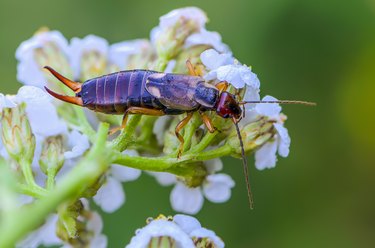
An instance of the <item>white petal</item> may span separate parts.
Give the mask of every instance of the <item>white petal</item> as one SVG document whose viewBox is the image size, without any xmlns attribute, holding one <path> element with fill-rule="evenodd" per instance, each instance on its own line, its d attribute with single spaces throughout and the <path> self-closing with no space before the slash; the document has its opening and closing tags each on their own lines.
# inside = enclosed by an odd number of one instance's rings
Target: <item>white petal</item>
<svg viewBox="0 0 375 248">
<path fill-rule="evenodd" d="M 278 133 L 279 138 L 278 141 L 278 151 L 279 155 L 283 157 L 287 157 L 289 153 L 289 149 L 291 141 L 288 131 L 283 125 L 279 123 L 275 123 L 274 126 L 276 129 Z"/>
<path fill-rule="evenodd" d="M 104 212 L 111 213 L 115 211 L 121 207 L 124 204 L 125 200 L 125 194 L 121 183 L 111 177 L 108 177 L 106 183 L 99 189 L 97 193 L 93 198 L 96 204 L 100 206 Z"/>
<path fill-rule="evenodd" d="M 233 58 L 231 53 L 225 53 L 221 54 L 219 53 L 214 49 L 209 49 L 201 53 L 200 58 L 202 62 L 209 70 L 213 70 L 216 69 L 221 66 L 232 64 L 234 63 L 234 58 Z"/>
<path fill-rule="evenodd" d="M 194 214 L 198 213 L 201 208 L 202 208 L 204 200 L 202 193 L 199 187 L 195 188 L 190 188 L 186 187 L 183 183 L 178 182 L 173 189 L 171 193 L 170 198 L 171 204 L 173 209 L 180 212 L 190 214 Z"/>
<path fill-rule="evenodd" d="M 91 214 L 87 223 L 87 230 L 92 231 L 94 231 L 93 232 L 95 236 L 100 234 L 102 232 L 103 226 L 103 222 L 101 216 L 96 212 L 91 212 Z"/>
<path fill-rule="evenodd" d="M 170 60 L 167 65 L 164 71 L 166 73 L 172 73 L 174 68 L 176 64 L 176 60 Z"/>
<path fill-rule="evenodd" d="M 101 234 L 97 236 L 96 236 L 92 239 L 90 243 L 90 247 L 97 248 L 107 248 L 108 241 L 106 236 L 102 234 Z"/>
<path fill-rule="evenodd" d="M 185 233 L 190 234 L 193 230 L 201 228 L 201 225 L 199 221 L 195 218 L 191 216 L 180 214 L 178 214 L 173 217 L 173 220 Z"/>
<path fill-rule="evenodd" d="M 197 45 L 208 45 L 212 47 L 216 50 L 220 52 L 228 52 L 229 48 L 226 44 L 222 43 L 222 39 L 219 33 L 215 32 L 208 31 L 204 29 L 202 29 L 199 33 L 195 33 L 189 36 L 185 41 L 184 47 L 187 48 Z"/>
<path fill-rule="evenodd" d="M 90 146 L 90 144 L 87 136 L 83 134 L 82 134 L 76 130 L 73 130 L 69 133 L 68 138 L 68 145 L 71 150 L 64 153 L 65 160 L 66 159 L 70 159 L 78 157 L 82 155 Z"/>
<path fill-rule="evenodd" d="M 207 238 L 212 241 L 215 245 L 215 248 L 224 248 L 224 242 L 212 231 L 205 228 L 199 228 L 201 229 L 194 230 L 190 235 L 191 237 L 200 238 Z"/>
<path fill-rule="evenodd" d="M 131 240 L 130 244 L 127 245 L 126 248 L 147 248 L 152 237 L 160 237 L 164 236 L 170 237 L 176 241 L 176 247 L 181 248 L 193 248 L 195 247 L 192 240 L 190 238 L 179 226 L 174 223 L 170 221 L 164 220 L 154 220 L 143 228 L 137 231 L 136 235 Z"/>
<path fill-rule="evenodd" d="M 221 171 L 223 167 L 223 163 L 222 163 L 221 159 L 217 158 L 216 159 L 212 159 L 204 162 L 204 164 L 207 170 L 208 174 L 214 174 L 216 172 Z"/>
<path fill-rule="evenodd" d="M 62 241 L 56 236 L 56 223 L 58 218 L 59 217 L 55 214 L 47 218 L 46 222 L 38 229 L 29 234 L 25 239 L 18 243 L 17 243 L 16 247 L 21 248 L 36 248 L 42 246 L 62 245 Z"/>
<path fill-rule="evenodd" d="M 275 120 L 279 119 L 279 115 L 281 111 L 281 108 L 279 104 L 275 103 L 265 104 L 267 103 L 258 103 L 255 108 L 257 112 L 261 115 L 263 115 Z M 277 99 L 271 96 L 267 96 L 263 97 L 262 101 L 277 101 Z"/>
<path fill-rule="evenodd" d="M 173 184 L 177 182 L 176 177 L 176 176 L 170 173 L 164 172 L 152 172 L 148 171 L 147 173 L 155 177 L 155 178 L 160 185 L 164 186 L 168 186 Z"/>
<path fill-rule="evenodd" d="M 93 35 L 88 35 L 82 39 L 78 38 L 75 37 L 71 39 L 71 44 L 69 54 L 70 60 L 74 74 L 74 78 L 79 78 L 80 76 L 81 64 L 82 55 L 88 52 L 94 52 L 98 53 L 102 56 L 107 58 L 108 48 L 108 42 L 103 38 Z"/>
<path fill-rule="evenodd" d="M 222 66 L 217 69 L 216 70 L 217 75 L 217 79 L 221 81 L 226 81 L 231 84 L 236 88 L 242 88 L 246 85 L 247 85 L 255 89 L 259 89 L 260 85 L 259 79 L 257 78 L 256 74 L 253 73 L 250 68 L 244 65 L 236 64 L 232 64 L 234 65 L 226 65 Z"/>
<path fill-rule="evenodd" d="M 49 246 L 61 244 L 63 242 L 57 237 L 56 232 L 56 225 L 58 218 L 59 217 L 55 214 L 54 214 L 49 217 L 48 218 L 41 231 L 43 236 L 43 245 L 45 246 Z"/>
<path fill-rule="evenodd" d="M 229 200 L 231 196 L 231 188 L 234 187 L 235 183 L 234 182 L 230 176 L 225 174 L 216 174 L 212 175 L 208 175 L 206 179 L 207 182 L 203 185 L 203 192 L 207 199 L 215 203 L 221 203 L 225 202 Z"/>
<path fill-rule="evenodd" d="M 255 88 L 248 86 L 247 85 L 246 90 L 243 99 L 245 101 L 258 101 L 260 100 L 259 89 L 260 88 Z M 256 104 L 252 103 L 254 104 L 246 104 L 246 110 L 249 110 L 255 108 Z"/>
<path fill-rule="evenodd" d="M 116 179 L 121 182 L 133 181 L 139 178 L 141 174 L 141 170 L 119 165 L 113 164 L 111 167 L 111 175 Z"/>
<path fill-rule="evenodd" d="M 13 108 L 17 106 L 16 103 L 11 100 L 12 99 L 8 97 L 3 95 L 4 94 L 0 93 L 0 112 L 1 112 L 3 108 Z"/>
<path fill-rule="evenodd" d="M 153 132 L 155 135 L 159 145 L 163 145 L 164 141 L 164 137 L 165 131 L 170 123 L 171 123 L 172 119 L 170 116 L 162 116 L 158 118 L 154 124 L 153 128 Z"/>
<path fill-rule="evenodd" d="M 256 151 L 255 156 L 255 165 L 258 170 L 262 170 L 266 168 L 271 168 L 275 167 L 277 159 L 276 156 L 277 144 L 276 140 L 272 142 L 268 142 L 262 146 L 259 150 Z"/>
<path fill-rule="evenodd" d="M 151 49 L 151 45 L 149 41 L 145 39 L 135 39 L 137 40 L 123 41 L 125 42 L 116 43 L 110 46 L 109 51 L 109 58 L 111 62 L 119 66 L 120 69 L 126 69 L 128 62 L 129 57 L 132 55 L 139 54 L 144 50 Z"/>
<path fill-rule="evenodd" d="M 55 106 L 51 103 L 50 98 L 44 91 L 36 87 L 32 86 L 22 86 L 19 90 L 16 98 L 18 102 L 26 102 L 26 112 L 32 129 L 34 134 L 40 135 L 44 137 L 58 135 L 66 132 L 67 128 L 65 123 L 58 117 L 57 112 Z"/>
</svg>

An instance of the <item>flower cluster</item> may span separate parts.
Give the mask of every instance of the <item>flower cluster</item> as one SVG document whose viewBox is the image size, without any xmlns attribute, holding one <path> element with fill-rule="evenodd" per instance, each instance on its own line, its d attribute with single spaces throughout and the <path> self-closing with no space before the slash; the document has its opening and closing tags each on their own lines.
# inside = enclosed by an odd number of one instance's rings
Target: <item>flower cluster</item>
<svg viewBox="0 0 375 248">
<path fill-rule="evenodd" d="M 201 247 L 211 247 L 220 248 L 224 247 L 223 241 L 212 231 L 202 227 L 198 220 L 190 216 L 179 214 L 172 217 L 166 217 L 162 215 L 154 220 L 149 218 L 147 226 L 137 230 L 129 245 L 125 248 L 148 247 L 156 248 L 167 247 L 165 248 L 174 247 L 182 247 L 186 248 Z"/>
<path fill-rule="evenodd" d="M 91 78 L 121 70 L 144 69 L 184 74 L 188 73 L 186 61 L 190 61 L 196 74 L 213 86 L 223 82 L 228 84 L 228 91 L 244 101 L 260 101 L 260 81 L 249 66 L 240 63 L 233 55 L 218 33 L 206 30 L 207 17 L 202 10 L 192 7 L 175 10 L 161 17 L 159 25 L 151 30 L 150 39 L 140 39 L 110 44 L 103 38 L 93 35 L 82 38 L 72 38 L 70 42 L 59 32 L 43 28 L 19 46 L 16 52 L 18 81 L 24 84 L 14 96 L 0 94 L 1 125 L 0 154 L 7 162 L 18 183 L 16 207 L 22 207 L 55 192 L 59 186 L 71 179 L 76 188 L 73 199 L 61 199 L 60 205 L 50 217 L 44 216 L 45 223 L 19 243 L 17 247 L 36 247 L 40 245 L 51 245 L 68 244 L 74 246 L 80 242 L 92 247 L 106 247 L 106 236 L 101 234 L 102 226 L 100 216 L 88 207 L 87 199 L 91 199 L 107 213 L 114 212 L 124 204 L 126 198 L 122 183 L 138 179 L 143 169 L 163 186 L 174 185 L 170 196 L 171 206 L 175 211 L 190 214 L 197 214 L 203 206 L 204 198 L 214 203 L 223 203 L 229 200 L 235 183 L 230 176 L 222 172 L 223 166 L 220 157 L 227 155 L 237 157 L 241 155 L 238 137 L 231 121 L 221 118 L 215 113 L 207 113 L 207 117 L 220 132 L 211 133 L 206 130 L 199 115 L 195 114 L 181 133 L 185 141 L 182 157 L 176 159 L 179 142 L 174 131 L 182 116 L 147 117 L 131 116 L 121 134 L 106 143 L 97 140 L 107 139 L 103 121 L 117 126 L 122 120 L 117 116 L 97 114 L 57 101 L 43 90 L 46 85 L 50 88 L 71 94 L 42 68 L 48 65 L 68 78 L 83 82 Z M 287 130 L 283 125 L 286 118 L 278 104 L 248 104 L 240 124 L 245 153 L 255 152 L 255 167 L 260 170 L 274 167 L 277 159 L 276 153 L 283 157 L 288 156 L 290 140 Z M 177 215 L 173 219 L 158 218 L 139 231 L 127 247 L 152 247 L 153 239 L 171 239 L 179 247 L 224 247 L 223 243 L 213 232 L 201 227 L 198 221 L 191 217 Z M 86 174 L 89 170 L 93 175 L 79 179 L 73 176 L 79 169 Z M 277 100 L 267 95 L 263 101 Z"/>
</svg>

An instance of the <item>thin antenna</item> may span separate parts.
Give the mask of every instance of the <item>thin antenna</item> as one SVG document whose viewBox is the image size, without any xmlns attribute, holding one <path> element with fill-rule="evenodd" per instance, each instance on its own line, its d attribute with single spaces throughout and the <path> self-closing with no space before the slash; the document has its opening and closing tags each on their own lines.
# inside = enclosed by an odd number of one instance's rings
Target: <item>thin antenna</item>
<svg viewBox="0 0 375 248">
<path fill-rule="evenodd" d="M 249 103 L 272 103 L 289 104 L 301 104 L 310 106 L 314 106 L 318 105 L 314 102 L 301 101 L 291 100 L 277 100 L 275 101 L 243 101 L 239 102 L 239 105 L 243 105 Z"/>
<path fill-rule="evenodd" d="M 243 165 L 244 172 L 245 176 L 246 183 L 248 195 L 249 205 L 250 209 L 253 209 L 254 207 L 253 196 L 249 180 L 249 175 L 247 161 L 247 157 L 246 159 L 244 148 L 242 139 L 241 134 L 239 129 L 237 120 L 234 118 L 233 117 L 233 122 L 236 128 L 237 134 L 240 142 L 241 150 Z"/>
</svg>

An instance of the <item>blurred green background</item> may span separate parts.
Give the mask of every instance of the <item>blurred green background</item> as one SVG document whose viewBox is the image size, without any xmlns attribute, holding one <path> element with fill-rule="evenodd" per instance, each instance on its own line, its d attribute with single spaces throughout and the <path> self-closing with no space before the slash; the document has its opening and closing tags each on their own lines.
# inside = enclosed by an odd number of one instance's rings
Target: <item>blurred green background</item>
<svg viewBox="0 0 375 248">
<path fill-rule="evenodd" d="M 225 171 L 231 175 L 237 183 L 230 201 L 224 204 L 212 204 L 206 201 L 202 210 L 197 216 L 204 226 L 213 230 L 223 238 L 228 247 L 374 247 L 375 241 L 375 29 L 375 2 L 371 0 L 354 0 L 350 1 L 332 0 L 232 0 L 228 1 L 210 0 L 173 1 L 169 0 L 147 1 L 140 0 L 122 1 L 109 0 L 105 1 L 81 0 L 50 1 L 45 0 L 23 1 L 0 0 L 0 92 L 13 94 L 17 91 L 15 50 L 21 42 L 29 38 L 39 27 L 44 26 L 59 30 L 69 39 L 94 34 L 104 37 L 112 43 L 135 38 L 148 37 L 150 29 L 156 25 L 160 16 L 177 7 L 196 5 L 206 11 L 210 20 L 207 29 L 218 31 L 240 61 L 252 65 L 262 82 L 261 95 L 269 94 L 281 99 L 293 99 L 315 101 L 319 104 L 314 108 L 302 106 L 284 106 L 284 112 L 290 117 L 286 124 L 292 139 L 291 152 L 288 158 L 279 160 L 275 169 L 258 172 L 251 166 L 251 181 L 254 191 L 256 208 L 250 212 L 248 207 L 241 161 L 225 158 Z M 127 201 L 122 209 L 111 215 L 105 215 L 105 232 L 109 237 L 109 247 L 123 247 L 130 239 L 136 229 L 144 225 L 146 217 L 162 214 L 175 215 L 168 200 L 171 188 L 160 187 L 150 176 L 144 175 L 138 181 L 125 184 Z"/>
</svg>

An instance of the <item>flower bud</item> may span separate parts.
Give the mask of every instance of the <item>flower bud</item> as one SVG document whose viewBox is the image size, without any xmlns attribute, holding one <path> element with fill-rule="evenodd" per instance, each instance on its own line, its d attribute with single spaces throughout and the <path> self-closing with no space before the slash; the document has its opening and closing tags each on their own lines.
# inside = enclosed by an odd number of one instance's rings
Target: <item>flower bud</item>
<svg viewBox="0 0 375 248">
<path fill-rule="evenodd" d="M 64 162 L 64 153 L 62 136 L 58 135 L 59 136 L 55 136 L 49 137 L 43 142 L 42 151 L 39 162 L 41 170 L 43 171 L 43 173 L 47 175 L 51 173 L 55 176 L 61 168 Z"/>
<path fill-rule="evenodd" d="M 184 44 L 187 37 L 194 33 L 199 31 L 203 27 L 207 20 L 207 18 L 204 12 L 197 8 L 191 7 L 189 8 L 184 8 L 175 10 L 165 15 L 160 18 L 160 25 L 152 30 L 151 35 L 151 39 L 156 45 L 156 49 L 159 56 L 167 60 L 169 60 L 176 56 L 182 49 Z"/>
<path fill-rule="evenodd" d="M 3 116 L 1 121 L 2 127 L 2 137 L 3 143 L 10 156 L 17 161 L 22 159 L 30 163 L 31 163 L 33 158 L 35 147 L 35 138 L 32 132 L 30 124 L 25 112 L 25 104 L 22 104 L 14 108 L 7 108 L 3 110 Z"/>
<path fill-rule="evenodd" d="M 244 149 L 246 153 L 250 152 L 261 146 L 265 143 L 271 139 L 276 132 L 273 126 L 273 122 L 268 120 L 265 118 L 261 118 L 244 126 L 241 131 L 241 136 L 243 141 Z M 241 154 L 241 148 L 239 139 L 237 133 L 233 132 L 228 139 L 226 143 L 232 148 L 235 154 L 232 154 L 238 158 Z"/>
</svg>

